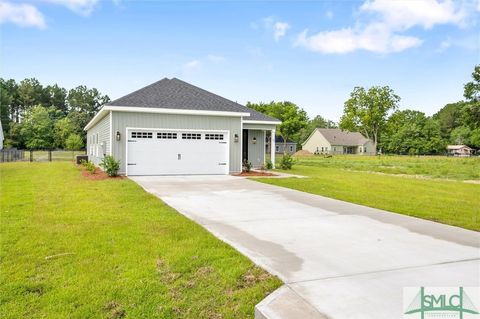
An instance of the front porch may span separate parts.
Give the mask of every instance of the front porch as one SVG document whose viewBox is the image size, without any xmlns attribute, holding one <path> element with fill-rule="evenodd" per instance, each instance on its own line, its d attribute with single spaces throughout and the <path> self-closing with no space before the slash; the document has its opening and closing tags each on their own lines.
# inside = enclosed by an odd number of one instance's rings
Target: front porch
<svg viewBox="0 0 480 319">
<path fill-rule="evenodd" d="M 270 138 L 275 135 L 275 128 L 270 128 L 268 129 L 254 129 L 244 128 L 242 131 L 242 162 L 243 164 L 246 160 L 252 164 L 252 168 L 258 169 L 265 165 L 268 160 L 272 163 L 273 169 L 275 165 L 275 138 Z M 266 152 L 266 140 L 273 141 L 270 144 L 270 152 L 268 155 Z"/>
</svg>

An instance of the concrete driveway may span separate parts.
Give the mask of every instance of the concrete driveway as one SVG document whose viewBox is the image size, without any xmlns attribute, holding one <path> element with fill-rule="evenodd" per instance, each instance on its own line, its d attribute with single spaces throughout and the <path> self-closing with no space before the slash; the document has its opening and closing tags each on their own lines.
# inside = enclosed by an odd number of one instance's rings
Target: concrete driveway
<svg viewBox="0 0 480 319">
<path fill-rule="evenodd" d="M 401 318 L 404 312 L 403 297 L 403 288 L 415 286 L 480 286 L 480 233 L 462 229 L 288 189 L 264 184 L 233 176 L 144 177 L 131 177 L 144 188 L 233 246 L 256 263 L 282 279 L 287 284 L 257 307 L 257 316 L 273 318 L 319 318 L 323 316 L 331 318 Z"/>
</svg>

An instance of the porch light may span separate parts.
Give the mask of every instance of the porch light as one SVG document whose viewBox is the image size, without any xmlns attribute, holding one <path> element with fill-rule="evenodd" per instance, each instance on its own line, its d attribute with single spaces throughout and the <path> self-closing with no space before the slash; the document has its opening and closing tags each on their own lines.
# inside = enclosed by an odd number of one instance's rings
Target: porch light
<svg viewBox="0 0 480 319">
<path fill-rule="evenodd" d="M 239 141 L 239 137 L 238 134 L 234 134 L 234 142 L 238 142 Z"/>
<path fill-rule="evenodd" d="M 256 144 L 257 140 L 256 137 L 253 137 L 252 142 L 254 144 Z"/>
<path fill-rule="evenodd" d="M 116 131 L 116 138 L 115 136 L 116 140 L 116 141 L 120 141 L 121 137 L 121 135 L 119 131 Z"/>
</svg>

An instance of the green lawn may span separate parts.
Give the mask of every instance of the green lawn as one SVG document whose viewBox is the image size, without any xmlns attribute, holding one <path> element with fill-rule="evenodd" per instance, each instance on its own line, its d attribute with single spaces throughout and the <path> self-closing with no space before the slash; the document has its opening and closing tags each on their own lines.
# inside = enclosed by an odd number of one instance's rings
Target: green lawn
<svg viewBox="0 0 480 319">
<path fill-rule="evenodd" d="M 86 180 L 72 163 L 0 163 L 0 229 L 1 233 L 0 270 L 0 318 L 242 318 L 253 317 L 254 305 L 279 286 L 280 281 L 252 264 L 249 260 L 193 222 L 184 217 L 127 179 L 112 179 L 97 181 Z"/>
<path fill-rule="evenodd" d="M 389 155 L 375 156 L 343 155 L 337 155 L 329 158 L 321 156 L 297 157 L 298 164 L 317 167 L 334 168 L 338 168 L 359 171 L 369 171 L 393 174 L 419 175 L 436 178 L 444 178 L 460 180 L 480 180 L 480 157 L 463 158 L 439 156 L 423 156 L 419 157 L 411 156 L 387 156 Z"/>
<path fill-rule="evenodd" d="M 326 167 L 322 165 L 314 166 L 310 163 L 309 165 L 296 165 L 288 173 L 303 175 L 309 178 L 287 178 L 283 179 L 265 178 L 255 179 L 261 182 L 281 186 L 363 205 L 440 222 L 465 228 L 480 231 L 480 185 L 466 183 L 459 181 L 453 181 L 422 179 L 391 175 L 386 175 L 364 172 L 353 171 L 332 167 Z"/>
</svg>

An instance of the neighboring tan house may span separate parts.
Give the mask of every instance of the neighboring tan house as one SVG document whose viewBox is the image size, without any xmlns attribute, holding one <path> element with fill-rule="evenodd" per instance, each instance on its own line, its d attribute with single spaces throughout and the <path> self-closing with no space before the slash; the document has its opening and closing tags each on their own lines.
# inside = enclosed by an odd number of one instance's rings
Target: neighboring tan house
<svg viewBox="0 0 480 319">
<path fill-rule="evenodd" d="M 266 131 L 275 136 L 276 125 L 281 124 L 278 120 L 175 78 L 171 79 L 166 78 L 104 105 L 85 128 L 87 132 L 87 149 L 89 160 L 98 165 L 104 156 L 111 155 L 120 162 L 120 173 L 127 175 L 176 175 L 199 174 L 225 174 L 241 172 L 244 159 L 250 161 L 253 167 L 262 167 L 265 162 L 265 141 Z M 275 164 L 275 152 L 270 155 L 271 162 Z"/>
<path fill-rule="evenodd" d="M 375 155 L 376 151 L 372 140 L 366 138 L 358 132 L 350 132 L 335 128 L 316 128 L 302 145 L 302 149 L 307 150 L 315 154 L 348 154 L 371 155 Z"/>
<path fill-rule="evenodd" d="M 475 150 L 471 148 L 466 145 L 448 145 L 447 147 L 448 155 L 455 156 L 471 156 L 474 152 Z"/>
<path fill-rule="evenodd" d="M 293 154 L 296 152 L 297 144 L 296 142 L 287 139 L 287 143 L 284 143 L 284 140 L 282 136 L 276 136 L 275 139 L 275 152 L 278 154 L 284 154 L 285 152 L 289 154 Z M 270 147 L 269 138 L 267 138 L 266 145 L 266 152 L 270 154 Z"/>
</svg>

